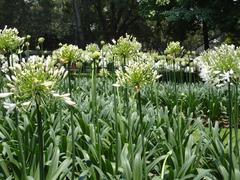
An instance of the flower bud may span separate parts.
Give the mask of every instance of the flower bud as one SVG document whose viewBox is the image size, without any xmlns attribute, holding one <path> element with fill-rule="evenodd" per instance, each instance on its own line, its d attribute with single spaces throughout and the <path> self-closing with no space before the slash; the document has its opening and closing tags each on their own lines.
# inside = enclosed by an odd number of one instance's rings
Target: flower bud
<svg viewBox="0 0 240 180">
<path fill-rule="evenodd" d="M 39 37 L 38 39 L 38 43 L 41 44 L 45 41 L 45 38 L 43 37 Z"/>
</svg>

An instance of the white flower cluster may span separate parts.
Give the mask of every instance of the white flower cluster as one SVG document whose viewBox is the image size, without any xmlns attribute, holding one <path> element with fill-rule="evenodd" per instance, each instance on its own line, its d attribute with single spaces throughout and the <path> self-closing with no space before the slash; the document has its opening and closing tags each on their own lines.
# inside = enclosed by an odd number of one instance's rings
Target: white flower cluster
<svg viewBox="0 0 240 180">
<path fill-rule="evenodd" d="M 231 81 L 232 82 L 236 82 L 239 80 L 240 76 L 240 48 L 237 48 L 233 45 L 222 45 L 219 47 L 217 47 L 212 50 L 207 51 L 203 53 L 195 60 L 198 64 L 199 69 L 200 73 L 200 77 L 207 83 L 219 86 L 221 86 Z"/>
<path fill-rule="evenodd" d="M 52 54 L 53 59 L 57 60 L 64 64 L 66 64 L 70 62 L 75 62 L 82 61 L 85 59 L 82 56 L 82 54 L 83 50 L 78 48 L 79 47 L 75 45 L 71 45 L 65 44 L 63 46 L 58 49 L 54 51 L 53 52 L 53 56 Z"/>
<path fill-rule="evenodd" d="M 142 47 L 141 43 L 138 42 L 135 37 L 131 36 L 127 34 L 126 33 L 125 37 L 121 36 L 117 41 L 113 40 L 112 52 L 114 57 L 114 61 L 116 65 L 119 65 L 128 64 L 129 61 L 134 60 L 136 59 L 137 55 L 140 51 Z"/>
<path fill-rule="evenodd" d="M 9 68 L 8 64 L 7 59 L 4 55 L 0 55 L 0 60 L 2 63 L 1 70 L 4 74 L 5 73 L 9 72 Z M 19 58 L 17 54 L 11 54 L 9 57 L 10 66 L 13 66 L 17 63 L 19 63 Z"/>
<path fill-rule="evenodd" d="M 159 76 L 157 74 L 157 70 L 156 72 L 153 68 L 153 64 L 142 61 L 130 61 L 129 64 L 124 67 L 124 70 L 122 67 L 116 72 L 117 78 L 117 83 L 114 85 L 121 86 L 130 86 L 134 87 L 138 89 L 146 85 L 147 84 L 154 82 Z"/>
<path fill-rule="evenodd" d="M 0 54 L 12 53 L 16 51 L 24 42 L 24 38 L 18 36 L 19 33 L 17 29 L 15 28 L 7 28 L 7 26 L 3 29 L 4 30 L 0 29 Z"/>
<path fill-rule="evenodd" d="M 112 45 L 110 44 L 104 44 L 102 47 L 100 53 L 101 51 L 99 66 L 103 68 L 106 68 L 108 63 L 112 62 L 113 60 Z"/>
<path fill-rule="evenodd" d="M 52 96 L 65 101 L 68 105 L 74 105 L 75 103 L 70 99 L 69 94 L 65 94 L 61 95 L 57 93 L 58 87 L 62 79 L 66 77 L 67 73 L 62 65 L 61 68 L 54 66 L 54 62 L 50 56 L 46 58 L 37 56 L 30 56 L 27 61 L 23 61 L 20 63 L 15 63 L 11 68 L 11 73 L 12 71 L 11 77 L 8 75 L 6 75 L 8 81 L 7 85 L 9 88 L 9 92 L 0 94 L 0 97 L 4 98 L 9 96 L 13 96 L 14 103 L 6 101 L 4 105 L 8 110 L 13 110 L 13 107 L 23 107 L 27 106 L 30 107 L 35 104 L 37 98 L 43 99 Z"/>
</svg>

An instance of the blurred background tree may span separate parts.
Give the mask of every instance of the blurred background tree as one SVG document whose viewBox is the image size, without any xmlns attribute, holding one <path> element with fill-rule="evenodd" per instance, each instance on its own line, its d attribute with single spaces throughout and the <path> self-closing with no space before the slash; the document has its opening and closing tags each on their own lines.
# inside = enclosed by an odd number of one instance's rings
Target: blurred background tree
<svg viewBox="0 0 240 180">
<path fill-rule="evenodd" d="M 22 35 L 30 34 L 32 37 L 32 45 L 36 46 L 36 40 L 40 35 L 46 38 L 45 47 L 50 50 L 55 49 L 60 42 L 76 44 L 83 48 L 87 43 L 95 42 L 99 43 L 102 40 L 109 42 L 114 38 L 117 38 L 126 33 L 136 36 L 139 41 L 143 43 L 144 48 L 162 50 L 170 40 L 181 41 L 184 46 L 188 49 L 193 50 L 200 47 L 207 49 L 214 42 L 220 41 L 240 45 L 240 4 L 239 0 L 214 0 L 210 1 L 206 0 L 0 0 L 0 28 L 6 26 L 18 28 Z"/>
</svg>

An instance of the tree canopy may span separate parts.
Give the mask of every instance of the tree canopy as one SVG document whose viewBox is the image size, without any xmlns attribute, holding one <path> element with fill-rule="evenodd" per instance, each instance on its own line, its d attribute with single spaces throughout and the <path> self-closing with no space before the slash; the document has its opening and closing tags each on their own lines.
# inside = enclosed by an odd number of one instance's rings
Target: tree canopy
<svg viewBox="0 0 240 180">
<path fill-rule="evenodd" d="M 12 1 L 6 0 L 0 0 L 0 28 L 4 28 L 5 25 L 18 28 L 23 35 L 31 34 L 33 42 L 40 36 L 46 37 L 46 48 L 53 49 L 57 47 L 59 42 L 76 44 L 82 46 L 92 42 L 100 43 L 103 40 L 108 42 L 121 36 L 126 33 L 136 36 L 139 41 L 143 43 L 145 49 L 164 49 L 168 41 L 173 40 L 177 40 L 187 45 L 187 48 L 192 49 L 203 44 L 208 48 L 209 39 L 221 36 L 223 40 L 230 43 L 239 44 L 240 16 L 240 4 L 239 0 L 214 0 L 210 1 L 206 0 L 16 0 Z"/>
</svg>

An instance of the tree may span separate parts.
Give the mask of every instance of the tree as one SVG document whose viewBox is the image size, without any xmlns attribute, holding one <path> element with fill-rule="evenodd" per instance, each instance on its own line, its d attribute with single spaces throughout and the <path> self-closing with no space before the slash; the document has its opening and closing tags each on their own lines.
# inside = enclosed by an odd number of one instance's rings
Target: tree
<svg viewBox="0 0 240 180">
<path fill-rule="evenodd" d="M 206 0 L 167 0 L 163 1 L 149 0 L 142 0 L 141 3 L 142 10 L 142 14 L 146 17 L 150 16 L 152 20 L 156 20 L 156 21 L 164 19 L 166 20 L 168 25 L 173 24 L 171 32 L 172 31 L 177 28 L 177 32 L 181 34 L 179 38 L 181 41 L 189 31 L 194 30 L 201 28 L 204 42 L 205 49 L 209 48 L 209 30 L 214 30 L 218 29 L 222 32 L 234 32 L 236 33 L 239 28 L 239 14 L 240 10 L 239 5 L 239 1 L 237 1 L 221 0 L 223 1 L 215 0 L 210 1 Z M 183 25 L 179 29 L 179 23 Z M 173 27 L 174 25 L 178 27 Z"/>
</svg>

